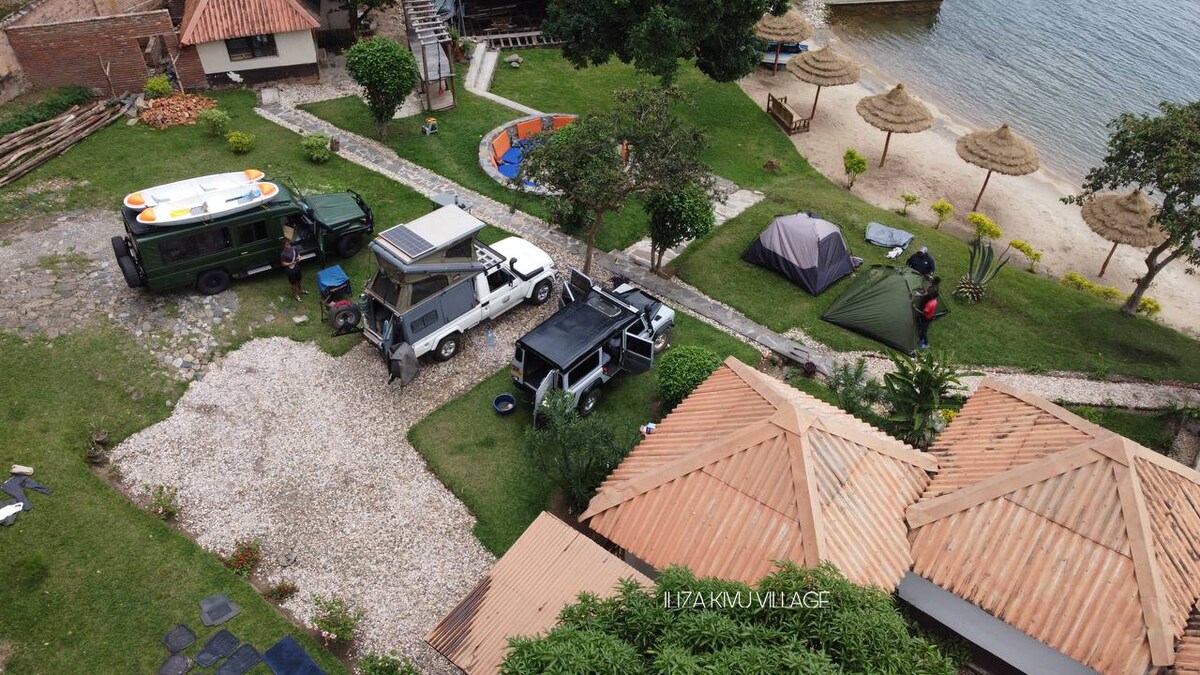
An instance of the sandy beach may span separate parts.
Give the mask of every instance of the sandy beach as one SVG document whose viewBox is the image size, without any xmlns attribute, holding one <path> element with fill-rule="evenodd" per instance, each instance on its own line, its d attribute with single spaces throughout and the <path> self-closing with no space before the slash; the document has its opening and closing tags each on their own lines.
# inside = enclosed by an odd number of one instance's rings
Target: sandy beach
<svg viewBox="0 0 1200 675">
<path fill-rule="evenodd" d="M 955 151 L 955 139 L 972 130 L 944 116 L 927 93 L 910 88 L 934 113 L 937 121 L 933 129 L 917 135 L 893 134 L 885 167 L 878 166 L 886 134 L 867 124 L 854 110 L 860 98 L 886 91 L 896 83 L 877 68 L 865 63 L 844 44 L 832 38 L 827 41 L 863 65 L 863 76 L 857 84 L 822 89 L 818 109 L 809 132 L 791 136 L 796 148 L 818 170 L 844 185 L 843 153 L 851 146 L 867 157 L 870 168 L 855 182 L 854 193 L 871 203 L 888 209 L 900 209 L 902 191 L 917 194 L 922 202 L 909 211 L 914 218 L 932 225 L 936 218 L 927 205 L 939 198 L 945 198 L 958 208 L 953 220 L 942 227 L 965 238 L 971 230 L 964 220 L 984 180 L 986 171 L 961 160 Z M 1082 220 L 1079 207 L 1062 204 L 1058 199 L 1079 189 L 1071 182 L 1044 169 L 1019 178 L 994 173 L 979 208 L 997 222 L 1004 232 L 1003 242 L 1021 238 L 1045 254 L 1037 268 L 1058 277 L 1072 270 L 1130 293 L 1136 277 L 1144 273 L 1146 251 L 1125 246 L 1119 247 L 1103 279 L 1095 276 L 1112 244 L 1092 232 Z M 1158 320 L 1200 338 L 1200 276 L 1185 274 L 1185 264 L 1177 260 L 1160 273 L 1148 294 L 1164 306 Z M 796 111 L 807 114 L 817 89 L 782 70 L 775 77 L 764 69 L 740 81 L 741 89 L 762 106 L 768 93 L 786 96 Z M 823 35 L 812 42 L 826 44 Z M 1019 252 L 1014 264 L 1023 265 Z M 1020 134 L 1018 122 L 1013 129 Z"/>
</svg>

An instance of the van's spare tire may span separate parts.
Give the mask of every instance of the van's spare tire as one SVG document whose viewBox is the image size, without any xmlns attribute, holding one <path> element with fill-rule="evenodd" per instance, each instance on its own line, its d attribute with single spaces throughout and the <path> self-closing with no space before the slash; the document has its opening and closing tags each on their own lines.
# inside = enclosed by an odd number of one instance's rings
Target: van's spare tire
<svg viewBox="0 0 1200 675">
<path fill-rule="evenodd" d="M 142 286 L 142 280 L 138 272 L 136 265 L 130 256 L 126 255 L 117 257 L 117 263 L 126 282 L 130 288 L 136 288 Z"/>
<path fill-rule="evenodd" d="M 121 236 L 112 236 L 111 241 L 112 246 L 115 256 L 119 261 L 122 257 L 131 257 L 131 253 L 125 238 Z"/>
<path fill-rule="evenodd" d="M 359 308 L 351 302 L 347 302 L 343 304 L 340 303 L 331 308 L 330 319 L 330 323 L 337 330 L 352 328 L 358 325 L 362 319 L 362 314 Z"/>
</svg>

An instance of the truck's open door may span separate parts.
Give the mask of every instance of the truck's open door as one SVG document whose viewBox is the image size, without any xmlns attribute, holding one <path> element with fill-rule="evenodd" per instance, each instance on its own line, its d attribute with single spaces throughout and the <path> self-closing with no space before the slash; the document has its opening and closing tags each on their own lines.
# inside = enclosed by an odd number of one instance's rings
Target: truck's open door
<svg viewBox="0 0 1200 675">
<path fill-rule="evenodd" d="M 550 391 L 561 387 L 561 373 L 557 370 L 550 370 L 538 386 L 534 398 L 534 414 L 536 415 L 539 410 L 544 399 Z"/>
<path fill-rule="evenodd" d="M 649 370 L 653 367 L 654 353 L 654 345 L 652 340 L 626 331 L 623 335 L 623 347 L 620 358 L 620 365 L 621 369 L 631 373 L 641 373 Z"/>
<path fill-rule="evenodd" d="M 592 279 L 575 268 L 571 266 L 567 280 L 563 283 L 563 291 L 559 299 L 563 305 L 569 304 L 577 299 L 587 296 L 593 288 L 594 283 Z"/>
</svg>

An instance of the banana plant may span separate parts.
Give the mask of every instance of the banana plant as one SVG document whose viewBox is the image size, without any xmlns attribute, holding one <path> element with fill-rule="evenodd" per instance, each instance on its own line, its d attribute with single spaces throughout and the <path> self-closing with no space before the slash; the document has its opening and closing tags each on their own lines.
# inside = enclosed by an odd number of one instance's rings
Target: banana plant
<svg viewBox="0 0 1200 675">
<path fill-rule="evenodd" d="M 903 440 L 917 447 L 928 448 L 937 432 L 937 419 L 945 399 L 960 396 L 965 392 L 960 377 L 976 373 L 962 372 L 952 365 L 947 356 L 937 356 L 930 352 L 920 352 L 914 357 L 893 354 L 894 371 L 884 376 L 885 397 L 892 411 L 888 419 L 895 433 Z"/>
</svg>

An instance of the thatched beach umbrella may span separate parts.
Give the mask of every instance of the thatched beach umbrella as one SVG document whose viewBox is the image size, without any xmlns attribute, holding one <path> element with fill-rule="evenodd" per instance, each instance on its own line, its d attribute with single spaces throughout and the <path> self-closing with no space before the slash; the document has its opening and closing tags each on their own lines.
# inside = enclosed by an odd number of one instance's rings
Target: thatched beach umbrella
<svg viewBox="0 0 1200 675">
<path fill-rule="evenodd" d="M 1155 246 L 1161 243 L 1167 235 L 1154 221 L 1155 207 L 1139 189 L 1126 194 L 1112 193 L 1094 196 L 1082 205 L 1082 215 L 1089 228 L 1107 240 L 1114 243 L 1101 268 L 1098 276 L 1103 276 L 1119 244 L 1125 244 L 1141 248 Z"/>
<path fill-rule="evenodd" d="M 858 82 L 860 70 L 858 65 L 836 53 L 830 47 L 826 46 L 819 49 L 801 53 L 790 59 L 785 68 L 800 80 L 818 86 L 810 118 L 814 117 L 820 93 L 822 87 L 846 85 Z"/>
<path fill-rule="evenodd" d="M 993 172 L 998 172 L 1008 175 L 1024 175 L 1036 171 L 1040 165 L 1040 160 L 1037 152 L 1032 145 L 1011 131 L 1009 124 L 1004 124 L 996 131 L 979 131 L 968 134 L 958 139 L 956 146 L 959 156 L 967 162 L 988 170 L 983 186 L 971 210 L 976 211 Z"/>
<path fill-rule="evenodd" d="M 856 110 L 866 122 L 879 129 L 887 132 L 885 143 L 879 166 L 883 166 L 887 156 L 891 135 L 895 133 L 916 133 L 932 128 L 934 121 L 933 115 L 925 105 L 908 93 L 902 82 L 887 93 L 864 97 L 856 106 Z"/>
<path fill-rule="evenodd" d="M 792 8 L 782 15 L 765 14 L 756 25 L 756 35 L 763 40 L 775 43 L 775 59 L 772 70 L 772 75 L 776 74 L 778 68 L 781 49 L 783 43 L 798 43 L 808 39 L 813 35 L 813 27 L 804 15 L 796 9 Z"/>
</svg>

